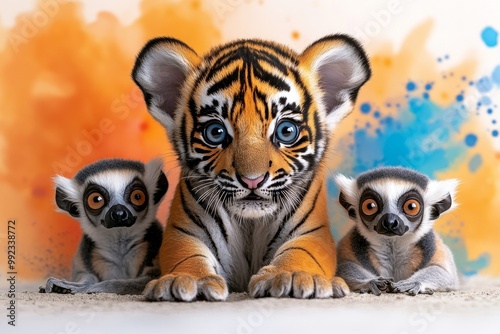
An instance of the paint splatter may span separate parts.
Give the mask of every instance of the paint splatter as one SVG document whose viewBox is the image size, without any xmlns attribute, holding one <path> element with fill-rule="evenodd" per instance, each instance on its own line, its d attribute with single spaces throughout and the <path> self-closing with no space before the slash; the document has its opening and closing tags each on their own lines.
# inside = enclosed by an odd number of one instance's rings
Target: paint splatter
<svg viewBox="0 0 500 334">
<path fill-rule="evenodd" d="M 470 147 L 474 147 L 476 144 L 478 139 L 476 135 L 474 134 L 467 134 L 465 138 L 465 144 Z"/>
<path fill-rule="evenodd" d="M 415 83 L 411 81 L 409 82 L 408 82 L 406 86 L 406 90 L 410 92 L 414 91 L 418 88 L 417 87 L 416 83 Z"/>
<path fill-rule="evenodd" d="M 486 93 L 490 91 L 493 87 L 493 86 L 492 82 L 489 77 L 482 77 L 477 81 L 476 86 L 479 92 L 484 93 Z"/>
<path fill-rule="evenodd" d="M 428 100 L 417 98 L 412 98 L 406 107 L 400 110 L 397 118 L 386 116 L 381 118 L 380 125 L 374 132 L 362 127 L 354 132 L 354 143 L 350 153 L 354 160 L 352 170 L 356 174 L 375 167 L 384 165 L 409 167 L 425 173 L 431 176 L 435 176 L 437 172 L 447 169 L 458 158 L 463 154 L 463 147 L 451 141 L 450 133 L 455 132 L 465 119 L 461 120 L 459 125 L 450 120 L 456 120 L 457 113 L 454 107 L 443 108 Z"/>
<path fill-rule="evenodd" d="M 492 79 L 494 83 L 498 86 L 500 86 L 500 65 L 499 65 L 495 67 L 492 73 Z"/>
<path fill-rule="evenodd" d="M 482 32 L 481 33 L 481 37 L 486 46 L 490 47 L 494 47 L 497 46 L 498 42 L 498 33 L 494 28 L 487 26 L 489 27 L 484 28 Z"/>
<path fill-rule="evenodd" d="M 362 113 L 366 114 L 370 113 L 371 109 L 371 105 L 368 103 L 363 103 L 362 105 L 361 103 L 360 109 Z"/>
<path fill-rule="evenodd" d="M 470 172 L 473 173 L 477 172 L 478 170 L 481 166 L 483 161 L 481 155 L 479 154 L 475 154 L 470 160 L 468 166 Z"/>
</svg>

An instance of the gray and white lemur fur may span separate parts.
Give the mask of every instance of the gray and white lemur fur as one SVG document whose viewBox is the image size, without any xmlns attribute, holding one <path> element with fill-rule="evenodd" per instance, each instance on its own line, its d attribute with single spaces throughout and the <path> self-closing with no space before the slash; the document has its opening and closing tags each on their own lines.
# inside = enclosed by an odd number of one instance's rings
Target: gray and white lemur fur
<svg viewBox="0 0 500 334">
<path fill-rule="evenodd" d="M 168 181 L 162 170 L 163 164 L 161 159 L 154 159 L 145 165 L 139 161 L 116 159 L 104 159 L 82 168 L 72 180 L 61 176 L 55 176 L 56 195 L 55 200 L 58 208 L 78 220 L 84 233 L 78 249 L 73 259 L 71 281 L 49 278 L 41 292 L 70 293 L 98 293 L 103 292 L 123 294 L 140 294 L 148 282 L 159 275 L 159 269 L 157 265 L 157 255 L 162 241 L 162 227 L 156 219 L 157 209 L 168 188 Z"/>
<path fill-rule="evenodd" d="M 369 292 L 379 295 L 382 291 L 407 293 L 412 295 L 457 289 L 459 284 L 457 272 L 452 253 L 433 229 L 434 221 L 442 214 L 455 206 L 454 197 L 458 182 L 454 180 L 439 181 L 431 180 L 426 176 L 409 169 L 394 167 L 385 167 L 366 172 L 353 179 L 340 175 L 336 176 L 336 182 L 340 191 L 339 200 L 356 226 L 340 241 L 338 249 L 338 264 L 337 275 L 344 279 L 352 291 Z"/>
</svg>

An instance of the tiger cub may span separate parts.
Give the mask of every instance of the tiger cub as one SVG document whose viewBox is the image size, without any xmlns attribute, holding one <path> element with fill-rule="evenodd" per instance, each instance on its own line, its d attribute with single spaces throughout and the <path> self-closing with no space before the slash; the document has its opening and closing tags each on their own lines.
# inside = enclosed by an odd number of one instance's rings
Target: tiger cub
<svg viewBox="0 0 500 334">
<path fill-rule="evenodd" d="M 326 157 L 330 137 L 339 122 L 351 111 L 359 89 L 371 76 L 368 59 L 359 43 L 346 35 L 331 35 L 316 41 L 299 54 L 280 44 L 261 40 L 240 40 L 217 47 L 204 56 L 199 56 L 187 44 L 172 38 L 157 38 L 148 42 L 137 57 L 132 76 L 142 91 L 150 114 L 165 127 L 178 157 L 181 169 L 180 179 L 173 200 L 160 251 L 161 278 L 150 282 L 143 293 L 148 300 L 225 300 L 229 292 L 248 291 L 252 297 L 270 296 L 275 297 L 316 298 L 341 297 L 348 293 L 348 287 L 341 278 L 335 277 L 336 265 L 335 245 L 329 231 L 327 211 L 327 191 L 325 187 Z"/>
</svg>

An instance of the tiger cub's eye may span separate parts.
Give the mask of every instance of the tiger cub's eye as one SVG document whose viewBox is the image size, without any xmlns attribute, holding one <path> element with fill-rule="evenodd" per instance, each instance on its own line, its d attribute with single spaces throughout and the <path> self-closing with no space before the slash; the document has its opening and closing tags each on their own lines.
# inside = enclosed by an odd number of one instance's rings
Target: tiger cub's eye
<svg viewBox="0 0 500 334">
<path fill-rule="evenodd" d="M 214 122 L 210 123 L 205 127 L 203 132 L 203 136 L 206 142 L 210 145 L 218 145 L 222 143 L 223 143 L 226 138 L 227 134 L 227 131 L 223 124 L 222 124 L 218 122 Z"/>
<path fill-rule="evenodd" d="M 283 143 L 288 144 L 293 143 L 297 138 L 299 134 L 299 130 L 296 124 L 290 121 L 286 120 L 280 122 L 277 126 L 275 135 L 277 140 Z"/>
</svg>

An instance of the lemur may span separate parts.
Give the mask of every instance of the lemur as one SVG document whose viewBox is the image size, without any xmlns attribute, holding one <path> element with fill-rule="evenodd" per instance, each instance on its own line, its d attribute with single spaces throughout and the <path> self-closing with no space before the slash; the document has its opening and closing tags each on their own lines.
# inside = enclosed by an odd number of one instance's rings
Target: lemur
<svg viewBox="0 0 500 334">
<path fill-rule="evenodd" d="M 455 207 L 454 198 L 458 181 L 453 179 L 444 181 L 430 180 L 427 176 L 409 169 L 397 167 L 383 167 L 366 172 L 353 179 L 340 175 L 336 175 L 336 182 L 340 190 L 339 201 L 355 225 L 340 242 L 338 250 L 339 265 L 336 273 L 345 280 L 351 290 L 364 293 L 369 292 L 380 296 L 381 291 L 407 293 L 413 296 L 420 293 L 431 294 L 435 291 L 444 291 L 456 289 L 459 285 L 457 272 L 452 253 L 433 229 L 434 222 L 441 214 Z"/>
<path fill-rule="evenodd" d="M 157 255 L 162 241 L 162 227 L 156 219 L 157 209 L 168 188 L 168 181 L 162 170 L 163 164 L 161 159 L 154 159 L 145 165 L 138 161 L 115 159 L 104 159 L 89 165 L 80 170 L 72 180 L 61 176 L 55 177 L 55 200 L 58 208 L 78 220 L 83 231 L 83 236 L 72 263 L 71 281 L 49 278 L 45 287 L 40 288 L 41 292 L 70 293 L 96 293 L 103 292 L 123 294 L 140 294 L 151 279 L 158 276 Z"/>
</svg>

